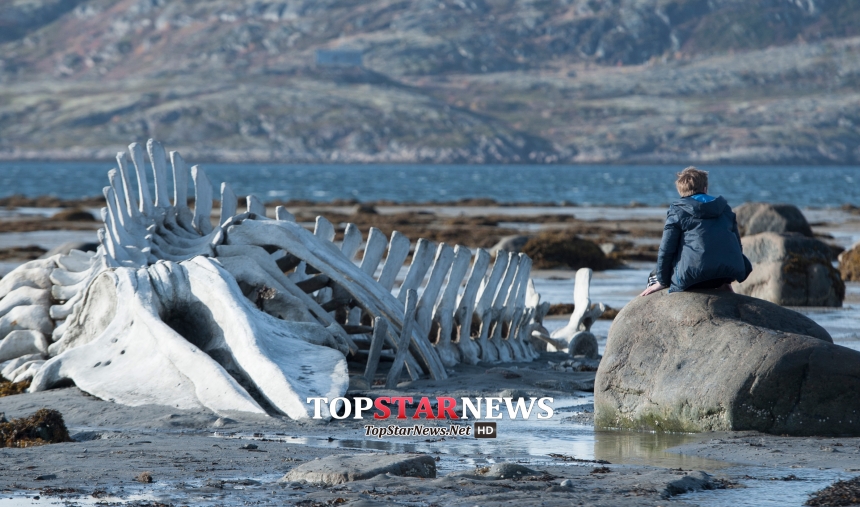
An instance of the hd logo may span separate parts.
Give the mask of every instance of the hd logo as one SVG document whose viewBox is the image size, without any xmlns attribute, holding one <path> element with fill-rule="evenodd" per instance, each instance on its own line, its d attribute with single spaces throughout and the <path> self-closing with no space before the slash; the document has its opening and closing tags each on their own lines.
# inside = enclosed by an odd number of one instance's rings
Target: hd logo
<svg viewBox="0 0 860 507">
<path fill-rule="evenodd" d="M 497 427 L 495 422 L 476 422 L 474 425 L 474 434 L 475 438 L 496 438 L 497 433 L 496 431 Z"/>
</svg>

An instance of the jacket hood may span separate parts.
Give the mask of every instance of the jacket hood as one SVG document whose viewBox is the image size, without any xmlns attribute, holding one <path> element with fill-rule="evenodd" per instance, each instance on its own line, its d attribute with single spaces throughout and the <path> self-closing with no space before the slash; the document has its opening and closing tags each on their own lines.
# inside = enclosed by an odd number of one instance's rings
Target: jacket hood
<svg viewBox="0 0 860 507">
<path fill-rule="evenodd" d="M 704 194 L 698 194 L 695 196 L 690 196 L 682 198 L 672 204 L 672 205 L 697 218 L 714 218 L 720 216 L 728 205 L 726 200 L 721 196 L 713 198 Z"/>
</svg>

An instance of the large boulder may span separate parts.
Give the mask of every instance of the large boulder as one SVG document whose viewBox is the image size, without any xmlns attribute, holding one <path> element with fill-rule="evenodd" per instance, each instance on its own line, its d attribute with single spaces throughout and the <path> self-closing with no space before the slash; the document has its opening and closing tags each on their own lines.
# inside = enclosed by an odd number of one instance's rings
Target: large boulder
<svg viewBox="0 0 860 507">
<path fill-rule="evenodd" d="M 803 214 L 796 206 L 788 204 L 776 204 L 751 202 L 742 204 L 734 209 L 737 219 L 739 230 L 742 236 L 759 234 L 765 232 L 772 232 L 779 233 L 794 232 L 809 237 L 813 236 L 810 226 Z"/>
<path fill-rule="evenodd" d="M 844 281 L 860 281 L 860 245 L 855 245 L 850 249 L 841 253 L 838 257 L 840 274 Z"/>
<path fill-rule="evenodd" d="M 810 319 L 796 312 L 762 300 L 728 292 L 711 290 L 671 293 L 664 291 L 632 300 L 617 316 L 610 330 L 604 355 L 595 379 L 595 426 L 602 427 L 688 432 L 739 430 L 756 430 L 769 433 L 797 435 L 860 435 L 860 352 L 834 344 L 826 331 Z"/>
<path fill-rule="evenodd" d="M 832 252 L 829 246 L 821 241 L 796 234 L 761 233 L 753 236 L 742 237 L 743 251 L 753 264 L 753 271 L 743 283 L 734 284 L 736 292 L 763 299 L 783 306 L 819 306 L 840 307 L 846 290 L 838 270 L 832 266 Z"/>
</svg>

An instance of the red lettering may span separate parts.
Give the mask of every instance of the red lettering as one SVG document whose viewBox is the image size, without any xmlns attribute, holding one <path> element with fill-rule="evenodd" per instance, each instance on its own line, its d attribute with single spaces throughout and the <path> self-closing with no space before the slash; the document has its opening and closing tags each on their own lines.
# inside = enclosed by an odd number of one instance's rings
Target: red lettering
<svg viewBox="0 0 860 507">
<path fill-rule="evenodd" d="M 451 397 L 437 397 L 437 418 L 457 419 L 461 418 L 455 413 L 456 399 Z"/>
<path fill-rule="evenodd" d="M 406 415 L 405 412 L 407 403 L 411 404 L 413 401 L 413 397 L 392 397 L 391 400 L 392 403 L 396 403 L 398 406 L 398 415 L 395 417 L 398 419 L 406 419 Z"/>
<path fill-rule="evenodd" d="M 389 407 L 385 404 L 390 402 L 390 397 L 377 397 L 374 402 L 374 407 L 380 412 L 374 413 L 374 419 L 387 419 L 391 414 Z"/>
<path fill-rule="evenodd" d="M 426 419 L 435 419 L 431 405 L 428 397 L 422 397 L 415 413 L 413 416 L 413 419 L 420 419 L 423 413 Z"/>
</svg>

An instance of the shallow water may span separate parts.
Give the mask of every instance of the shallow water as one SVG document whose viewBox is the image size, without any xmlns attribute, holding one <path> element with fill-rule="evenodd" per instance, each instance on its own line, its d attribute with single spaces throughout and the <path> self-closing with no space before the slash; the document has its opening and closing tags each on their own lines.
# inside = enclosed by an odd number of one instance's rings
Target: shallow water
<svg viewBox="0 0 860 507">
<path fill-rule="evenodd" d="M 690 502 L 703 507 L 788 507 L 804 505 L 810 494 L 826 487 L 838 480 L 845 480 L 853 477 L 853 474 L 832 470 L 798 469 L 784 468 L 744 467 L 731 470 L 738 476 L 745 475 L 749 477 L 738 481 L 738 486 L 733 488 L 689 493 L 680 495 L 673 498 Z"/>
</svg>

